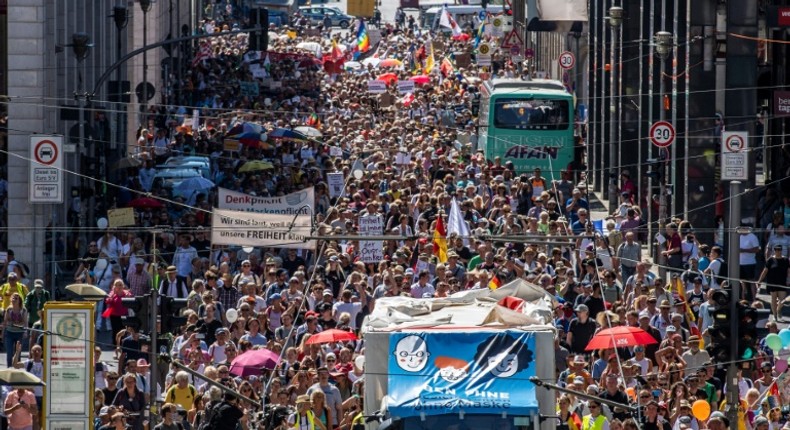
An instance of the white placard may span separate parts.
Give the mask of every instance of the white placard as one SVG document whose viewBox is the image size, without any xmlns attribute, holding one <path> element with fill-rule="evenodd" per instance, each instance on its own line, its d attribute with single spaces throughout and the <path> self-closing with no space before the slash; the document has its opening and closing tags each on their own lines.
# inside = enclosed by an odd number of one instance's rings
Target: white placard
<svg viewBox="0 0 790 430">
<path fill-rule="evenodd" d="M 721 179 L 725 181 L 734 180 L 749 180 L 749 160 L 748 156 L 749 152 L 748 132 L 740 131 L 728 131 L 722 133 L 721 155 L 722 153 Z"/>
<path fill-rule="evenodd" d="M 491 56 L 492 55 L 486 55 L 478 54 L 476 57 L 476 61 L 478 66 L 490 66 L 492 61 Z"/>
<path fill-rule="evenodd" d="M 327 183 L 328 185 L 330 198 L 339 197 L 343 196 L 344 186 L 344 178 L 342 172 L 333 172 L 327 174 Z"/>
<path fill-rule="evenodd" d="M 403 80 L 398 82 L 397 84 L 398 86 L 398 90 L 400 94 L 406 94 L 414 92 L 415 88 L 415 82 L 407 79 L 408 80 Z"/>
<path fill-rule="evenodd" d="M 411 163 L 411 154 L 407 152 L 403 151 L 399 151 L 396 155 L 395 160 L 395 164 L 398 165 L 407 165 Z"/>
<path fill-rule="evenodd" d="M 305 240 L 311 234 L 312 226 L 312 215 L 281 215 L 269 213 L 254 213 L 215 209 L 212 218 L 212 244 L 262 247 L 273 247 L 297 249 L 316 249 L 316 240 Z"/>
<path fill-rule="evenodd" d="M 192 122 L 192 128 L 194 134 L 199 128 L 200 120 L 200 111 L 197 109 L 193 109 Z"/>
<path fill-rule="evenodd" d="M 300 159 L 302 160 L 306 160 L 310 158 L 313 158 L 313 152 L 312 148 L 305 146 L 304 146 L 300 148 Z"/>
<path fill-rule="evenodd" d="M 62 203 L 64 199 L 63 192 L 63 137 L 58 135 L 30 135 L 29 203 Z"/>
<path fill-rule="evenodd" d="M 383 219 L 380 215 L 374 215 L 370 216 L 364 216 L 359 218 L 359 224 L 358 235 L 362 237 L 382 235 L 384 226 Z M 360 259 L 365 263 L 379 263 L 383 258 L 383 250 L 381 241 L 360 241 Z"/>
<path fill-rule="evenodd" d="M 385 81 L 379 80 L 368 80 L 368 92 L 375 94 L 385 93 L 387 90 L 387 85 Z"/>
<path fill-rule="evenodd" d="M 343 149 L 338 146 L 330 146 L 329 149 L 329 155 L 332 157 L 342 157 L 343 155 Z"/>
</svg>

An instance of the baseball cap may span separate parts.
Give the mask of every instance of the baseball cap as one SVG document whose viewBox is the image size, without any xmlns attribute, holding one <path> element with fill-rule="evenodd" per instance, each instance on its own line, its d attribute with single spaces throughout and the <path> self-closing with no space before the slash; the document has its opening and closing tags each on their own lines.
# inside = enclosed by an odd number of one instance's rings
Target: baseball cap
<svg viewBox="0 0 790 430">
<path fill-rule="evenodd" d="M 578 312 L 589 312 L 589 308 L 585 305 L 583 304 L 579 304 L 581 305 L 576 306 L 575 311 Z"/>
<path fill-rule="evenodd" d="M 324 289 L 322 293 L 322 295 L 327 296 L 325 295 L 334 296 L 332 290 L 328 289 Z"/>
</svg>

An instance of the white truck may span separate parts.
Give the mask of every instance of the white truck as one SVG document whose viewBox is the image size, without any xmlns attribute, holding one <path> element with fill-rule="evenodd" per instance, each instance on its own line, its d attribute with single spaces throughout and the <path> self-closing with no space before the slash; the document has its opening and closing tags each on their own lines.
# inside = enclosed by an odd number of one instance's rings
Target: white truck
<svg viewBox="0 0 790 430">
<path fill-rule="evenodd" d="M 529 378 L 536 377 L 544 381 L 555 381 L 554 328 L 548 324 L 551 318 L 550 301 L 542 291 L 533 290 L 518 308 L 513 309 L 500 305 L 509 294 L 505 287 L 493 292 L 481 291 L 449 299 L 413 299 L 400 297 L 379 299 L 365 329 L 365 363 L 364 416 L 373 416 L 378 412 L 385 420 L 381 423 L 368 423 L 368 430 L 405 429 L 455 430 L 472 429 L 508 430 L 512 429 L 555 430 L 555 393 L 536 386 Z M 507 303 L 512 305 L 514 297 L 510 296 Z"/>
</svg>

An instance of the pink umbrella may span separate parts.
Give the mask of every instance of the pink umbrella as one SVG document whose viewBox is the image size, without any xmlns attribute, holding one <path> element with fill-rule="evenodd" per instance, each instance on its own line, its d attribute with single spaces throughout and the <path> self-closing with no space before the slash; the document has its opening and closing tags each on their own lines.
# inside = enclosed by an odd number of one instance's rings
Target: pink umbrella
<svg viewBox="0 0 790 430">
<path fill-rule="evenodd" d="M 410 77 L 411 78 L 408 79 L 413 81 L 417 84 L 422 85 L 426 84 L 430 82 L 430 77 L 426 75 L 417 75 Z"/>
<path fill-rule="evenodd" d="M 274 369 L 280 359 L 279 355 L 267 349 L 254 349 L 246 352 L 236 357 L 232 362 L 229 370 L 231 374 L 238 376 L 245 377 L 253 375 L 260 375 L 263 369 Z"/>
<path fill-rule="evenodd" d="M 381 68 L 384 67 L 398 67 L 402 66 L 402 62 L 399 60 L 393 58 L 389 58 L 381 61 L 378 66 Z"/>
<path fill-rule="evenodd" d="M 334 342 L 352 340 L 358 340 L 358 337 L 354 333 L 342 330 L 334 329 L 329 329 L 313 335 L 306 341 L 306 344 L 317 344 Z"/>
</svg>

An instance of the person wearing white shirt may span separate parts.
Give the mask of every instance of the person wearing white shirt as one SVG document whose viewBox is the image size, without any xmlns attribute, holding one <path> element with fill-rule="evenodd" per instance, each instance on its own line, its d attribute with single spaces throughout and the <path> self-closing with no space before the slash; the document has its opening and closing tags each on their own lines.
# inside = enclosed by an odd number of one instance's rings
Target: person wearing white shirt
<svg viewBox="0 0 790 430">
<path fill-rule="evenodd" d="M 746 299 L 751 300 L 756 299 L 757 290 L 757 286 L 754 282 L 756 275 L 756 257 L 761 249 L 759 240 L 755 234 L 750 229 L 744 229 L 742 226 L 739 236 L 740 251 L 739 254 L 740 274 L 745 287 L 742 294 L 746 294 Z"/>
<path fill-rule="evenodd" d="M 197 250 L 189 244 L 191 237 L 187 234 L 182 234 L 179 239 L 180 241 L 179 246 L 176 250 L 173 257 L 173 264 L 177 269 L 178 276 L 185 278 L 188 278 L 192 271 L 192 261 L 194 258 L 198 258 Z"/>
</svg>

